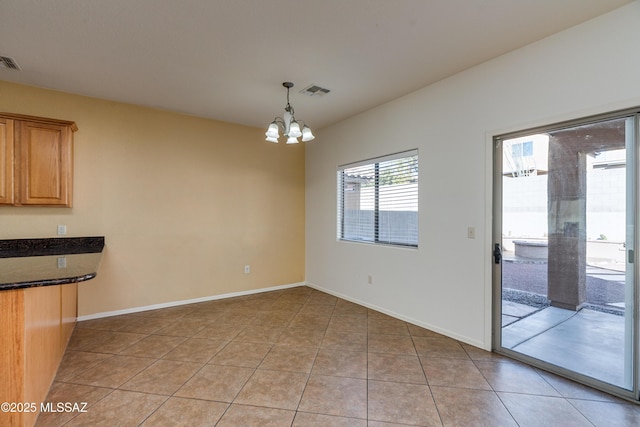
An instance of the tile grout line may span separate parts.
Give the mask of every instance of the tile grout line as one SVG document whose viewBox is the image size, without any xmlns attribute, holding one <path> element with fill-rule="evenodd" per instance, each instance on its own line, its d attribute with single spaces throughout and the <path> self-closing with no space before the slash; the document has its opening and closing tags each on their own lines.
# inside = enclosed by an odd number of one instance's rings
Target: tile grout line
<svg viewBox="0 0 640 427">
<path fill-rule="evenodd" d="M 145 336 L 139 340 L 124 347 L 116 352 L 102 353 L 96 350 L 96 346 L 89 344 L 81 345 L 78 349 L 68 350 L 72 352 L 94 354 L 100 354 L 109 356 L 93 365 L 87 363 L 86 367 L 74 373 L 72 370 L 66 372 L 73 372 L 73 374 L 63 381 L 56 381 L 54 378 L 54 383 L 65 384 L 72 386 L 76 385 L 80 386 L 84 386 L 107 390 L 106 394 L 93 402 L 92 407 L 98 405 L 103 402 L 111 396 L 112 398 L 115 391 L 132 392 L 143 395 L 152 396 L 160 396 L 164 398 L 158 406 L 146 415 L 144 419 L 138 420 L 138 424 L 146 422 L 161 410 L 166 403 L 175 398 L 186 399 L 196 401 L 202 401 L 222 403 L 226 406 L 220 414 L 216 424 L 220 423 L 223 418 L 229 414 L 231 409 L 232 405 L 241 405 L 245 406 L 247 405 L 272 409 L 284 409 L 277 406 L 270 406 L 270 403 L 263 405 L 257 405 L 248 403 L 244 404 L 236 403 L 238 397 L 247 385 L 259 370 L 264 371 L 300 372 L 298 371 L 292 371 L 284 368 L 269 369 L 265 362 L 270 355 L 275 355 L 274 351 L 277 349 L 281 349 L 285 351 L 287 347 L 291 347 L 293 354 L 297 348 L 299 350 L 307 345 L 305 343 L 309 339 L 313 337 L 315 342 L 313 346 L 315 349 L 315 354 L 311 357 L 306 359 L 307 361 L 311 360 L 308 371 L 302 372 L 300 373 L 305 373 L 306 379 L 303 386 L 294 409 L 292 410 L 293 414 L 290 424 L 291 426 L 296 425 L 296 420 L 299 414 L 305 413 L 306 414 L 314 414 L 321 417 L 328 416 L 326 417 L 333 416 L 348 418 L 358 419 L 360 418 L 349 415 L 340 415 L 328 413 L 326 410 L 320 410 L 317 412 L 310 412 L 300 411 L 301 404 L 303 400 L 305 393 L 310 385 L 310 382 L 318 365 L 320 354 L 322 352 L 334 352 L 338 353 L 349 352 L 358 352 L 359 350 L 348 346 L 344 347 L 339 345 L 336 347 L 323 347 L 330 331 L 337 333 L 339 335 L 343 334 L 343 336 L 340 340 L 334 342 L 338 343 L 347 344 L 347 342 L 343 338 L 347 338 L 349 334 L 356 334 L 361 335 L 357 328 L 354 330 L 356 319 L 358 317 L 366 319 L 364 331 L 364 352 L 366 356 L 364 362 L 365 379 L 364 384 L 365 384 L 364 397 L 364 419 L 360 419 L 367 422 L 376 420 L 369 420 L 369 416 L 370 408 L 369 409 L 370 398 L 369 394 L 372 381 L 371 375 L 377 375 L 371 369 L 375 369 L 377 358 L 373 358 L 374 365 L 371 364 L 372 359 L 370 358 L 374 355 L 397 355 L 394 352 L 394 348 L 389 348 L 387 347 L 393 343 L 402 344 L 402 348 L 406 353 L 404 343 L 397 340 L 391 340 L 387 341 L 381 340 L 377 340 L 374 345 L 376 353 L 371 353 L 370 350 L 371 338 L 374 336 L 370 334 L 372 323 L 369 321 L 374 321 L 378 319 L 383 320 L 385 319 L 376 317 L 371 309 L 366 309 L 365 315 L 357 315 L 344 311 L 339 310 L 339 305 L 340 299 L 335 299 L 331 305 L 331 311 L 328 310 L 328 305 L 330 305 L 322 295 L 318 294 L 317 297 L 313 297 L 313 291 L 307 293 L 302 303 L 293 302 L 302 299 L 298 297 L 289 299 L 292 301 L 287 304 L 291 304 L 291 308 L 295 307 L 295 311 L 291 311 L 292 315 L 280 323 L 280 319 L 273 324 L 281 324 L 277 327 L 282 329 L 276 338 L 271 338 L 271 335 L 265 335 L 264 338 L 269 340 L 267 342 L 257 341 L 253 341 L 254 337 L 259 337 L 255 340 L 260 340 L 261 335 L 247 335 L 247 341 L 238 340 L 243 332 L 259 325 L 259 319 L 263 319 L 265 320 L 269 317 L 265 315 L 272 310 L 258 308 L 260 304 L 256 302 L 252 303 L 250 299 L 241 300 L 233 304 L 227 304 L 220 308 L 220 317 L 226 317 L 226 321 L 231 322 L 241 319 L 250 319 L 247 323 L 242 325 L 242 326 L 234 335 L 224 339 L 211 339 L 205 336 L 198 338 L 207 341 L 223 343 L 222 347 L 216 349 L 214 353 L 210 355 L 207 359 L 203 361 L 195 362 L 177 359 L 164 359 L 167 355 L 179 347 L 183 345 L 188 341 L 192 339 L 196 339 L 195 337 L 199 332 L 194 335 L 192 334 L 188 336 L 180 335 L 163 335 L 160 331 L 171 325 L 175 325 L 186 320 L 189 315 L 193 313 L 193 317 L 188 319 L 191 320 L 200 319 L 197 312 L 200 308 L 195 308 L 185 313 L 180 317 L 175 318 L 171 317 L 171 322 L 165 326 L 153 330 L 149 332 L 139 333 L 141 332 L 127 332 L 121 330 L 128 327 L 121 325 L 119 327 L 117 322 L 113 322 L 113 326 L 105 329 L 79 328 L 74 328 L 74 334 L 79 330 L 87 329 L 86 330 L 96 331 L 96 336 L 92 339 L 95 341 L 99 341 L 102 332 L 106 334 L 103 336 L 107 336 L 111 333 L 114 332 L 126 334 L 139 334 Z M 235 364 L 229 365 L 218 365 L 215 363 L 210 363 L 219 355 L 233 343 L 262 344 L 269 344 L 264 346 L 269 348 L 260 359 L 255 366 L 251 367 L 250 375 L 242 383 L 238 388 L 237 392 L 235 393 L 230 402 L 225 402 L 217 400 L 210 400 L 207 398 L 200 397 L 200 394 L 188 397 L 175 396 L 187 384 L 192 380 L 208 366 L 236 366 Z M 177 386 L 176 390 L 169 394 L 159 393 L 144 391 L 129 390 L 121 388 L 130 381 L 138 376 L 142 373 L 159 363 L 161 361 L 187 363 L 197 363 L 201 365 L 183 381 L 181 385 Z M 118 356 L 153 360 L 149 365 L 132 374 L 129 378 L 114 388 L 110 386 L 96 385 L 96 386 L 85 384 L 72 382 L 74 378 L 81 376 L 84 373 L 88 373 L 93 369 L 109 360 L 112 360 Z M 443 416 L 447 414 L 445 410 L 445 414 L 441 413 L 441 409 L 436 401 L 431 382 L 427 374 L 427 368 L 425 365 L 418 349 L 426 343 L 430 349 L 428 354 L 440 359 L 450 359 L 445 355 L 449 355 L 451 348 L 443 343 L 444 347 L 439 347 L 440 343 L 436 340 L 427 340 L 424 342 L 418 339 L 423 336 L 421 331 L 417 329 L 412 331 L 407 322 L 403 321 L 404 328 L 408 328 L 408 335 L 411 339 L 412 349 L 416 356 L 421 369 L 422 377 L 426 383 L 426 385 L 429 390 L 429 394 L 433 400 L 436 412 L 441 425 L 444 424 L 444 420 Z M 152 336 L 155 337 L 175 337 L 183 338 L 181 342 L 174 346 L 169 350 L 158 356 L 146 357 L 140 354 L 136 355 L 132 355 L 122 354 L 122 352 L 138 344 L 139 342 Z M 471 351 L 471 347 L 468 347 L 457 341 L 460 344 L 463 351 L 466 358 L 471 361 L 474 368 L 481 376 L 488 385 L 493 395 L 498 398 L 500 405 L 505 411 L 504 415 L 509 414 L 508 416 L 517 424 L 514 414 L 509 409 L 502 398 L 498 393 L 493 385 L 489 381 L 489 377 L 479 368 L 488 362 L 491 365 L 508 362 L 508 360 L 506 361 L 496 360 L 480 354 L 477 354 Z M 579 415 L 591 423 L 591 420 L 581 411 L 564 394 L 560 392 L 558 388 L 551 383 L 548 378 L 542 375 L 540 371 L 534 369 L 534 371 L 549 387 L 559 395 L 556 397 L 562 399 L 565 403 L 569 403 L 571 408 L 581 414 Z M 302 331 L 313 331 L 317 330 L 322 333 L 305 335 L 305 336 L 295 332 L 291 333 L 290 338 L 297 338 L 296 341 L 292 341 L 293 344 L 283 344 L 279 345 L 278 342 L 284 332 L 289 329 L 296 329 L 294 325 L 302 325 Z M 377 380 L 383 382 L 402 384 L 413 384 L 410 378 L 415 378 L 406 376 L 406 371 L 402 370 L 398 375 L 390 377 L 384 376 L 380 378 L 386 378 Z M 391 323 L 378 322 L 374 325 L 377 332 L 382 332 L 382 334 L 376 334 L 379 335 L 389 335 L 396 336 L 399 331 L 391 327 Z M 358 375 L 353 374 L 350 368 L 347 370 L 340 370 L 335 373 L 327 376 L 329 377 L 358 379 Z M 282 312 L 288 311 L 284 309 L 287 305 L 284 298 L 287 294 L 282 292 L 277 298 L 268 300 L 268 307 L 274 306 L 279 300 L 282 304 L 278 307 L 282 307 Z M 303 314 L 311 316 L 309 318 L 305 317 L 303 318 L 309 320 L 309 324 L 302 321 L 295 323 L 296 316 Z M 141 317 L 140 320 L 134 320 L 134 322 L 139 323 L 143 321 L 143 319 L 157 320 L 161 319 L 166 321 L 167 317 L 162 316 L 157 318 L 151 317 Z M 206 306 L 202 305 L 203 310 L 201 320 L 206 323 L 207 316 L 205 314 Z M 71 423 L 79 414 L 75 414 L 72 418 L 68 419 L 63 423 Z M 91 361 L 91 357 L 86 357 L 83 359 L 69 359 L 72 360 L 77 360 L 83 361 Z M 523 392 L 517 393 L 523 396 L 532 395 L 524 390 Z M 162 387 L 157 387 L 155 386 L 147 390 L 162 390 Z M 326 323 L 323 320 L 322 325 L 317 321 L 320 319 L 328 319 Z M 157 354 L 156 349 L 162 347 L 153 347 L 153 351 L 152 354 Z M 442 385 L 442 387 L 455 388 L 453 385 Z M 110 341 L 108 346 L 115 348 L 114 343 Z M 466 390 L 478 390 L 473 388 L 461 387 Z M 505 391 L 504 394 L 512 394 L 516 392 Z M 354 320 L 348 317 L 339 317 L 342 316 L 350 316 L 350 315 L 354 316 Z M 167 340 L 167 345 L 171 345 L 172 340 Z M 182 375 L 173 377 L 176 379 L 181 379 Z M 404 355 L 404 353 L 397 353 L 398 357 Z M 544 394 L 536 393 L 536 395 L 543 396 L 547 396 Z M 212 310 L 217 313 L 218 311 L 213 309 L 213 305 L 210 306 Z M 253 352 L 250 359 L 255 360 Z M 345 374 L 350 374 L 347 376 L 341 376 L 340 373 Z M 356 343 L 351 338 L 347 341 Z M 175 357 L 182 357 L 177 352 Z M 60 400 L 64 395 L 58 394 Z M 258 333 L 261 331 L 253 331 L 252 334 Z M 299 380 L 301 380 L 305 377 L 298 376 Z M 84 347 L 91 348 L 88 350 L 83 350 Z M 234 416 L 238 416 L 238 413 L 234 411 Z M 506 401 L 510 402 L 512 398 L 508 398 Z M 103 325 L 96 322 L 96 326 Z M 298 366 L 298 362 L 296 361 L 294 366 Z M 597 398 L 592 400 L 600 402 Z M 336 340 L 334 336 L 331 340 L 332 341 Z M 362 342 L 360 337 L 357 342 Z M 485 369 L 488 369 L 489 365 L 486 365 Z M 426 339 L 430 337 L 425 334 Z M 432 358 L 426 358 L 424 360 L 429 360 Z M 470 383 L 464 382 L 464 384 L 474 384 Z M 472 354 L 476 354 L 475 359 Z M 268 366 L 279 366 L 277 365 L 270 365 Z M 435 422 L 435 413 L 433 419 Z M 82 422 L 84 418 L 78 421 Z M 215 347 L 214 343 L 211 348 Z M 134 366 L 138 365 L 137 361 Z M 159 399 L 155 399 L 154 403 L 158 400 Z M 293 324 L 294 328 L 290 328 Z M 307 329 L 303 327 L 307 325 Z M 396 331 L 395 335 L 392 331 Z M 415 331 L 417 335 L 413 335 Z M 259 352 L 255 354 L 259 356 Z M 167 367 L 171 367 L 171 365 L 167 365 Z M 131 387 L 134 387 L 133 382 Z M 220 410 L 223 408 L 220 405 Z M 512 384 L 508 382 L 507 385 Z M 106 321 L 105 324 L 109 324 Z M 322 327 L 318 327 L 319 324 Z M 100 326 L 104 328 L 106 326 Z M 291 359 L 292 361 L 297 359 Z M 263 369 L 262 366 L 266 366 Z M 88 376 L 87 379 L 91 379 Z M 303 332 L 299 330 L 298 332 Z M 363 362 L 358 362 L 359 364 Z"/>
</svg>

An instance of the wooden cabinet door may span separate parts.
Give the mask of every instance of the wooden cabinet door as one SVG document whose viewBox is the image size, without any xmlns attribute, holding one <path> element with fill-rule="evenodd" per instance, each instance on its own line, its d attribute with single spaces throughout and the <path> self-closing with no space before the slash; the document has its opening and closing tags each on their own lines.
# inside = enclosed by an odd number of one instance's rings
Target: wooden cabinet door
<svg viewBox="0 0 640 427">
<path fill-rule="evenodd" d="M 13 204 L 14 200 L 14 169 L 13 165 L 14 161 L 14 121 L 10 119 L 0 118 L 0 204 Z"/>
<path fill-rule="evenodd" d="M 62 352 L 63 354 L 73 332 L 77 318 L 77 290 L 78 284 L 76 283 L 60 285 L 61 297 L 61 338 Z"/>
<path fill-rule="evenodd" d="M 22 289 L 0 291 L 0 402 L 23 402 L 24 379 L 25 375 L 24 368 L 25 351 L 24 338 L 24 293 Z M 17 412 L 5 412 L 0 414 L 0 425 L 23 426 L 23 413 Z"/>
<path fill-rule="evenodd" d="M 64 350 L 61 344 L 61 297 L 60 286 L 43 286 L 24 289 L 24 364 L 25 368 L 23 402 L 34 402 L 38 405 L 46 400 L 47 393 L 50 388 L 61 360 Z M 33 412 L 24 413 L 25 426 L 33 426 L 38 414 Z"/>
<path fill-rule="evenodd" d="M 19 176 L 19 204 L 26 205 L 50 205 L 71 206 L 72 194 L 72 164 L 73 160 L 72 145 L 72 133 L 70 127 L 55 124 L 20 121 L 18 138 L 19 154 L 17 152 Z"/>
</svg>

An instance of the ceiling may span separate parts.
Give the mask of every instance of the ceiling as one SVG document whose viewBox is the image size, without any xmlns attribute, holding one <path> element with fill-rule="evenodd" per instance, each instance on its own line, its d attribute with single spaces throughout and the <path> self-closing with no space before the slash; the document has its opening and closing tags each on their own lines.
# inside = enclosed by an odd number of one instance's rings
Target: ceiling
<svg viewBox="0 0 640 427">
<path fill-rule="evenodd" d="M 376 106 L 468 68 L 619 7 L 631 0 L 138 0 L 0 0 L 0 55 L 14 58 L 22 70 L 0 69 L 0 80 L 163 109 L 263 128 L 277 115 L 282 115 L 286 102 L 286 90 L 280 85 L 284 80 L 296 83 L 290 94 L 297 116 L 315 130 Z M 312 83 L 331 90 L 326 96 L 309 97 L 297 92 Z"/>
</svg>

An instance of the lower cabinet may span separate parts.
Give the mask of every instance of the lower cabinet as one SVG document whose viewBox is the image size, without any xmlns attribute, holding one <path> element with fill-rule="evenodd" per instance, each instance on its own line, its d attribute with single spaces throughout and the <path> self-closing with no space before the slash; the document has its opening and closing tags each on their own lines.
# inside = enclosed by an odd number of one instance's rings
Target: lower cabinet
<svg viewBox="0 0 640 427">
<path fill-rule="evenodd" d="M 55 376 L 75 324 L 77 313 L 77 284 L 67 284 L 14 290 L 0 291 L 0 397 L 0 401 L 23 406 L 14 412 L 0 412 L 0 426 L 33 426 L 39 413 L 41 403 L 45 401 L 48 391 Z M 32 403 L 36 406 L 25 411 L 24 406 Z"/>
<path fill-rule="evenodd" d="M 76 323 L 77 317 L 77 294 L 78 284 L 76 283 L 60 285 L 61 297 L 61 356 L 63 355 Z"/>
</svg>

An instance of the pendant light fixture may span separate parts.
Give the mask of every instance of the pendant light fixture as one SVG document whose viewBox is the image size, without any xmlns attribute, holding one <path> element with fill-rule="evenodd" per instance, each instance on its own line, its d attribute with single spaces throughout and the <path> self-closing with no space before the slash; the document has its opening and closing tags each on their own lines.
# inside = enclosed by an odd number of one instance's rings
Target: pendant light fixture
<svg viewBox="0 0 640 427">
<path fill-rule="evenodd" d="M 302 142 L 310 141 L 315 138 L 310 128 L 302 121 L 296 121 L 294 114 L 294 110 L 289 101 L 289 90 L 295 85 L 291 82 L 283 82 L 282 84 L 287 90 L 287 103 L 285 107 L 285 113 L 283 114 L 283 118 L 277 117 L 271 122 L 265 134 L 266 136 L 266 141 L 278 143 L 279 133 L 280 129 L 282 129 L 284 136 L 287 138 L 286 144 L 295 144 L 299 142 L 297 138 L 302 137 Z"/>
</svg>

